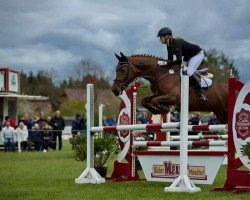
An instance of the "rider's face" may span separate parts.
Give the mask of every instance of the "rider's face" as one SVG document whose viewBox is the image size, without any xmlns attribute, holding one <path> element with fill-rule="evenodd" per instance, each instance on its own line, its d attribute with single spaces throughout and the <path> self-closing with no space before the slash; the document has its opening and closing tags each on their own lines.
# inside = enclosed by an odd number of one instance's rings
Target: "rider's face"
<svg viewBox="0 0 250 200">
<path fill-rule="evenodd" d="M 166 43 L 165 36 L 160 36 L 160 41 L 163 45 L 164 44 Z"/>
<path fill-rule="evenodd" d="M 165 36 L 160 36 L 160 41 L 162 44 L 166 44 L 169 38 L 169 35 L 163 35 Z"/>
</svg>

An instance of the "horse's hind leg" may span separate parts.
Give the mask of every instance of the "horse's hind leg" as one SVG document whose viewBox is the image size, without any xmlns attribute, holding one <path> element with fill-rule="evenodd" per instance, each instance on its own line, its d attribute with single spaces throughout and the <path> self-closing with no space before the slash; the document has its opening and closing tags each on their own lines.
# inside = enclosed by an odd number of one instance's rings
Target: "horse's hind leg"
<svg viewBox="0 0 250 200">
<path fill-rule="evenodd" d="M 161 114 L 161 110 L 160 110 L 152 105 L 151 100 L 156 96 L 149 96 L 151 97 L 147 97 L 141 100 L 143 101 L 141 103 L 143 107 L 144 107 L 154 114 Z"/>
</svg>

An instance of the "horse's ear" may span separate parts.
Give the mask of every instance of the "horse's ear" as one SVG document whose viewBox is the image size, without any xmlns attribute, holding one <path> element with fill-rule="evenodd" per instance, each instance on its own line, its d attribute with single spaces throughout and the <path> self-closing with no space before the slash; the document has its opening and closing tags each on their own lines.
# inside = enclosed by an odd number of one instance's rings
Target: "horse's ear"
<svg viewBox="0 0 250 200">
<path fill-rule="evenodd" d="M 115 53 L 116 58 L 120 61 L 123 59 Z"/>
<path fill-rule="evenodd" d="M 126 57 L 121 51 L 120 54 L 122 58 L 123 61 L 128 61 L 127 55 Z"/>
</svg>

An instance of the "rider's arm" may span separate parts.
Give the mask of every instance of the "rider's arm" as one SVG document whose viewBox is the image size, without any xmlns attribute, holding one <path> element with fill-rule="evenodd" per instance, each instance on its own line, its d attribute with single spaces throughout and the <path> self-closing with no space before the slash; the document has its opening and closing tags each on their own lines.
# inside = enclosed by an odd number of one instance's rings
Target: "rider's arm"
<svg viewBox="0 0 250 200">
<path fill-rule="evenodd" d="M 172 62 L 168 63 L 168 67 L 169 66 L 180 64 L 182 63 L 182 47 L 181 42 L 177 39 L 174 40 L 173 38 L 173 48 L 172 46 L 173 50 L 173 54 L 176 55 L 176 60 Z"/>
<path fill-rule="evenodd" d="M 167 46 L 168 56 L 168 60 L 173 61 L 173 55 L 171 47 Z"/>
</svg>

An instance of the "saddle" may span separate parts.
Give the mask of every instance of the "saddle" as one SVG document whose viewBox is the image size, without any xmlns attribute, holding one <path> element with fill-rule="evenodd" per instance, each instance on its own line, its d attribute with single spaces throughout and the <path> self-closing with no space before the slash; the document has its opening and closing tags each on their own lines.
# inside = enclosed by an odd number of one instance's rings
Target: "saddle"
<svg viewBox="0 0 250 200">
<path fill-rule="evenodd" d="M 213 74 L 208 72 L 210 70 L 207 68 L 202 68 L 204 69 L 197 70 L 195 71 L 195 75 L 197 75 L 200 79 L 202 77 L 212 79 L 213 78 Z"/>
<path fill-rule="evenodd" d="M 204 89 L 208 89 L 208 87 L 212 85 L 213 81 L 212 82 L 213 74 L 208 72 L 209 70 L 208 68 L 204 68 L 199 70 L 198 71 L 197 69 L 193 75 L 194 76 L 196 76 L 190 78 L 191 82 L 190 80 L 191 85 L 192 85 L 196 88 L 197 88 L 197 84 L 200 83 L 200 87 Z M 197 81 L 199 81 L 197 82 L 194 80 L 192 80 L 196 78 L 194 77 L 196 77 Z"/>
</svg>

